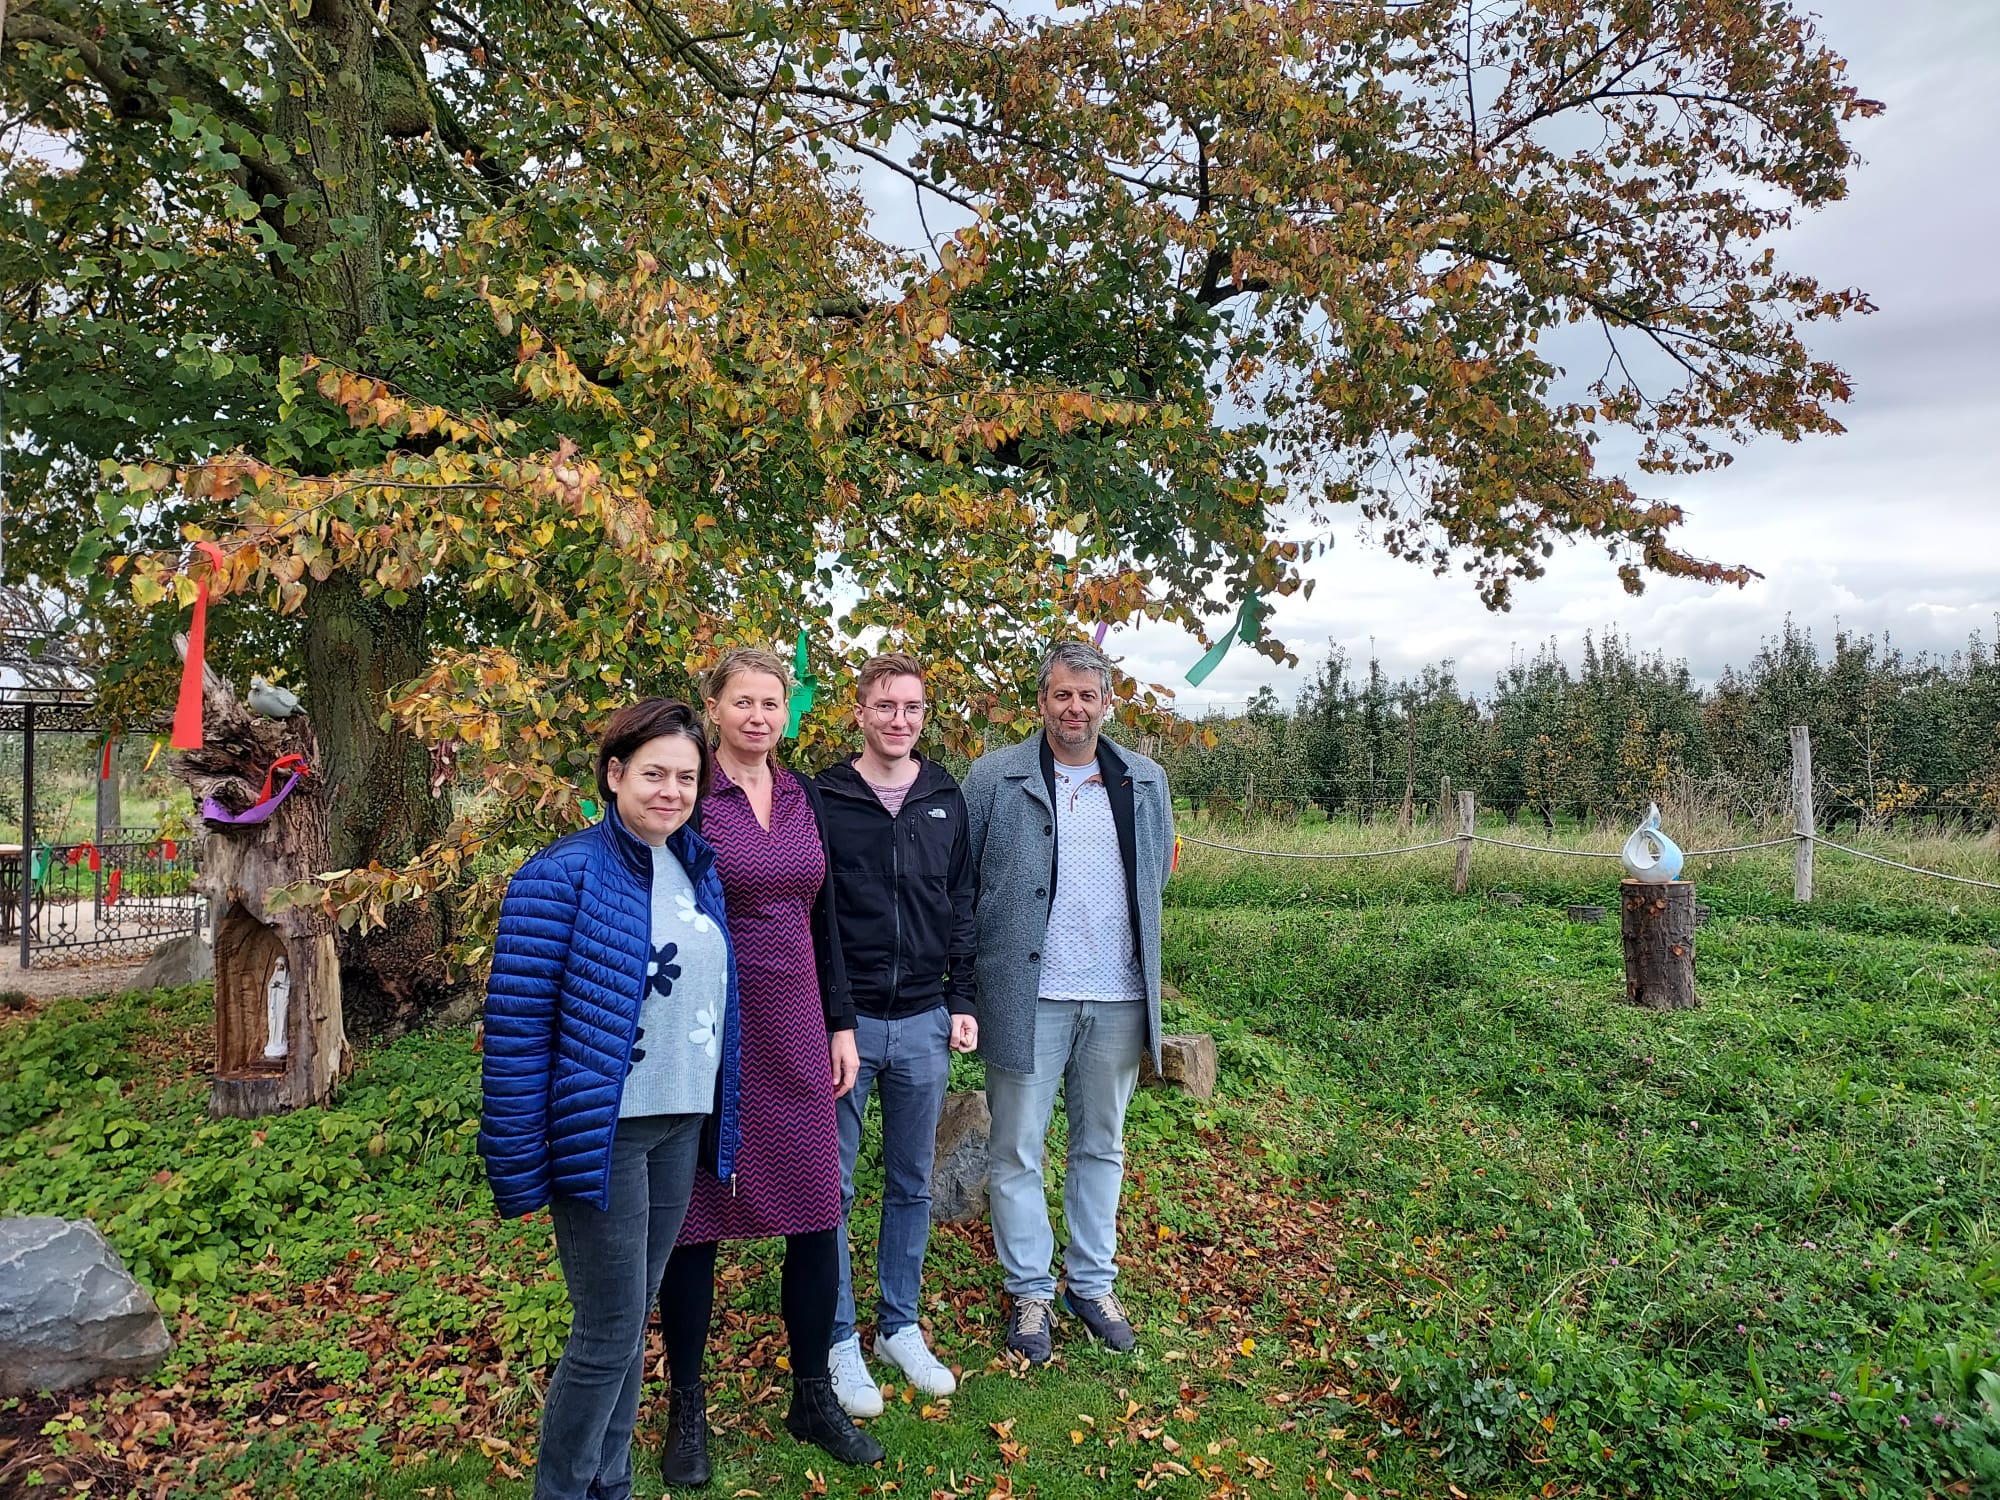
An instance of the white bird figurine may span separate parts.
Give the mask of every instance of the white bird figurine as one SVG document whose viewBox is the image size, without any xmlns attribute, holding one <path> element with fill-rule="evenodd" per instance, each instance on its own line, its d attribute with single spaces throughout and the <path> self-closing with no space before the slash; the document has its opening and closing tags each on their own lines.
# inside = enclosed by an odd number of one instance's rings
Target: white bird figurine
<svg viewBox="0 0 2000 1500">
<path fill-rule="evenodd" d="M 283 720 L 300 711 L 300 701 L 296 693 L 269 682 L 260 675 L 253 675 L 247 699 L 248 707 L 254 712 L 269 718 Z"/>
<path fill-rule="evenodd" d="M 1649 804 L 1649 810 L 1645 819 L 1624 844 L 1620 857 L 1630 878 L 1641 883 L 1669 883 L 1677 879 L 1684 863 L 1683 851 L 1659 829 L 1660 815 L 1656 804 Z"/>
</svg>

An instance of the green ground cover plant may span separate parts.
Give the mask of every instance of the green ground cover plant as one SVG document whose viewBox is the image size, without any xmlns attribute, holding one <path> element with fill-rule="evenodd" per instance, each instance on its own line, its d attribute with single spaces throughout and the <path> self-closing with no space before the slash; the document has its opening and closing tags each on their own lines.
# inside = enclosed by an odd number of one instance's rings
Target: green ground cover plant
<svg viewBox="0 0 2000 1500">
<path fill-rule="evenodd" d="M 1069 1340 L 1052 1368 L 1026 1376 L 994 1358 L 1002 1327 L 998 1279 L 983 1225 L 940 1230 L 925 1295 L 937 1343 L 969 1376 L 950 1402 L 897 1398 L 877 1425 L 889 1472 L 831 1470 L 781 1434 L 784 1347 L 768 1250 L 728 1255 L 714 1359 L 719 1495 L 1356 1495 L 1984 1495 L 2000 1485 L 2000 901 L 1824 867 L 1825 900 L 1795 909 L 1776 859 L 1696 870 L 1716 915 L 1699 935 L 1702 1010 L 1665 1017 L 1623 1007 L 1615 926 L 1568 923 L 1564 904 L 1609 890 L 1602 868 L 1481 849 L 1474 893 L 1452 898 L 1441 863 L 1315 865 L 1191 851 L 1170 892 L 1170 1026 L 1216 1033 L 1224 1083 L 1214 1102 L 1145 1089 L 1132 1111 L 1123 1248 L 1143 1350 L 1125 1361 Z M 0 1492 L 167 1495 L 524 1496 L 540 1389 L 568 1323 L 546 1220 L 495 1221 L 472 1149 L 478 1066 L 471 1032 L 434 1031 L 367 1054 L 332 1108 L 258 1123 L 205 1119 L 208 995 L 200 988 L 0 1013 L 0 1213 L 89 1214 L 158 1296 L 180 1343 L 156 1378 L 66 1397 L 0 1403 Z M 861 1244 L 880 1170 L 865 1153 Z M 650 1450 L 663 1403 L 649 1395 L 640 1436 Z M 1517 909 L 1488 901 L 1492 886 L 1524 893 Z M 641 1458 L 642 1494 L 657 1495 L 657 1469 Z"/>
</svg>

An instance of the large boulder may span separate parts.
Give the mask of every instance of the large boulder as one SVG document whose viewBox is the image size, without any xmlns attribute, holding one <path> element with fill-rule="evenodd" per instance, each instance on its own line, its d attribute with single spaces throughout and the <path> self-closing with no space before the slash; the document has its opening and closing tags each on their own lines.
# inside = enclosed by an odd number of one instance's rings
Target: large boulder
<svg viewBox="0 0 2000 1500">
<path fill-rule="evenodd" d="M 1142 1055 L 1140 1081 L 1145 1084 L 1164 1084 L 1177 1087 L 1197 1099 L 1208 1100 L 1214 1095 L 1218 1074 L 1217 1051 L 1213 1036 L 1206 1034 L 1168 1034 L 1161 1037 L 1161 1068 L 1155 1071 L 1149 1054 Z"/>
<path fill-rule="evenodd" d="M 981 1217 L 987 1211 L 987 1184 L 991 1119 L 984 1091 L 948 1093 L 939 1119 L 931 1184 L 932 1200 L 931 1216 L 934 1223 L 963 1222 Z"/>
<path fill-rule="evenodd" d="M 157 1307 L 92 1223 L 48 1217 L 0 1219 L 0 1398 L 69 1388 L 107 1377 L 144 1375 L 158 1366 L 172 1346 Z"/>
<path fill-rule="evenodd" d="M 130 988 L 141 991 L 177 987 L 209 980 L 214 974 L 214 949 L 197 934 L 189 934 L 170 941 L 157 949 L 132 982 Z"/>
</svg>

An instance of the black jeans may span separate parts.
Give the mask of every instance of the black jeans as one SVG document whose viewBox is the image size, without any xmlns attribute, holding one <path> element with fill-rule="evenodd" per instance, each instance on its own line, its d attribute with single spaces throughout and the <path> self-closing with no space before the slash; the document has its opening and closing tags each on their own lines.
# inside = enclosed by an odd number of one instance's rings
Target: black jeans
<svg viewBox="0 0 2000 1500">
<path fill-rule="evenodd" d="M 781 1308 L 788 1335 L 793 1374 L 801 1378 L 826 1378 L 839 1284 L 838 1229 L 787 1236 L 781 1288 Z M 712 1318 L 716 1244 L 683 1244 L 674 1249 L 660 1284 L 660 1312 L 672 1385 L 679 1390 L 701 1383 L 705 1346 Z"/>
<path fill-rule="evenodd" d="M 608 1207 L 602 1212 L 577 1198 L 557 1196 L 551 1204 L 557 1249 L 572 1310 L 571 1331 L 545 1399 L 535 1473 L 534 1500 L 626 1500 L 632 1489 L 631 1444 L 643 1377 L 644 1340 L 653 1289 L 657 1286 L 690 1202 L 703 1115 L 638 1116 L 618 1121 L 613 1141 Z"/>
</svg>

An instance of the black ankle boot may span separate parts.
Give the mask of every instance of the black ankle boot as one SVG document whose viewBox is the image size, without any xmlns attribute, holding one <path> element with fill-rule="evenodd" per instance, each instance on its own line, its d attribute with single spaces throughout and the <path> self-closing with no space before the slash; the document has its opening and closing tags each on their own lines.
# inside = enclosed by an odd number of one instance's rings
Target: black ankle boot
<svg viewBox="0 0 2000 1500">
<path fill-rule="evenodd" d="M 707 1449 L 708 1433 L 705 1411 L 705 1386 L 698 1384 L 687 1388 L 676 1387 L 671 1390 L 667 1437 L 662 1451 L 661 1462 L 663 1479 L 669 1487 L 697 1487 L 709 1483 L 711 1467 Z"/>
<path fill-rule="evenodd" d="M 850 1465 L 870 1465 L 884 1460 L 884 1450 L 878 1441 L 855 1425 L 833 1395 L 830 1376 L 795 1377 L 793 1402 L 785 1419 L 787 1429 L 797 1440 L 817 1446 L 834 1458 Z"/>
</svg>

